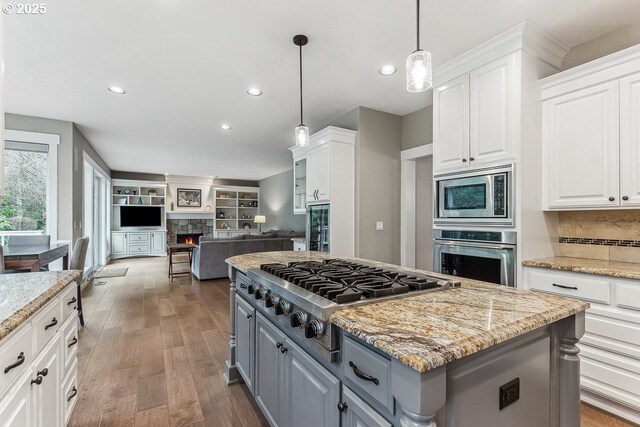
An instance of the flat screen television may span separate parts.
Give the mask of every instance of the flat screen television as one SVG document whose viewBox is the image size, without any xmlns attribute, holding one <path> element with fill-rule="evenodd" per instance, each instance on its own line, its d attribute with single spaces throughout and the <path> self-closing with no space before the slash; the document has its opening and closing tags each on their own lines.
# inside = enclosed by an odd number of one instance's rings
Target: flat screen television
<svg viewBox="0 0 640 427">
<path fill-rule="evenodd" d="M 162 225 L 162 206 L 120 206 L 120 227 L 158 227 Z"/>
</svg>

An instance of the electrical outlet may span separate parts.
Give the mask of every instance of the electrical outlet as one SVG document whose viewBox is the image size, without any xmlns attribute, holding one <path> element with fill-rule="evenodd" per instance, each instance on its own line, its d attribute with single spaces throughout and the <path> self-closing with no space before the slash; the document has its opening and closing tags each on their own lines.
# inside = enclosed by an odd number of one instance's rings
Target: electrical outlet
<svg viewBox="0 0 640 427">
<path fill-rule="evenodd" d="M 516 377 L 515 379 L 499 387 L 499 409 L 501 410 L 505 408 L 511 404 L 519 400 L 519 393 L 520 379 Z"/>
<path fill-rule="evenodd" d="M 384 227 L 383 229 L 383 223 L 382 221 L 378 221 L 377 223 L 376 221 L 376 231 L 383 231 Z"/>
</svg>

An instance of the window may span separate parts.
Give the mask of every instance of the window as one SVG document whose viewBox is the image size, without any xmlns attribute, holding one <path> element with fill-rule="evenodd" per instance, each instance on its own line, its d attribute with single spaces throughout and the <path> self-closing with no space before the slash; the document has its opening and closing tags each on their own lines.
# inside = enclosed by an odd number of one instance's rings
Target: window
<svg viewBox="0 0 640 427">
<path fill-rule="evenodd" d="M 49 145 L 43 144 L 5 141 L 5 195 L 0 204 L 0 230 L 5 232 L 9 231 L 32 232 L 46 233 L 47 229 L 48 207 L 47 192 L 49 177 Z"/>
</svg>

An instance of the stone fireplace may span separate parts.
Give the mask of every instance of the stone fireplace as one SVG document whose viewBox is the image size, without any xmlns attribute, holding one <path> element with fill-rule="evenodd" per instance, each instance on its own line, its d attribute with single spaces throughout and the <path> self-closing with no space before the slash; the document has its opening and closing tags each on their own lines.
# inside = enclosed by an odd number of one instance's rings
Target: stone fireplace
<svg viewBox="0 0 640 427">
<path fill-rule="evenodd" d="M 176 242 L 179 244 L 184 243 L 193 244 L 197 245 L 199 242 L 199 238 L 205 234 L 203 233 L 179 233 L 176 237 Z"/>
<path fill-rule="evenodd" d="M 200 236 L 213 236 L 213 219 L 172 219 L 168 218 L 166 222 L 167 224 L 167 244 L 183 243 L 187 237 L 195 238 L 195 244 L 197 244 Z M 182 241 L 178 241 L 180 237 Z"/>
</svg>

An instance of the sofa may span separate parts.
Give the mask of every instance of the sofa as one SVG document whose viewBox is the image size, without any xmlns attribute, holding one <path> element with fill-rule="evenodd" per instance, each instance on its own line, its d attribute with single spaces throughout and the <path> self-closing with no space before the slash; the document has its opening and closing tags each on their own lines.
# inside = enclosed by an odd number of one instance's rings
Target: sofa
<svg viewBox="0 0 640 427">
<path fill-rule="evenodd" d="M 193 249 L 191 272 L 198 280 L 205 280 L 228 277 L 228 266 L 225 261 L 229 257 L 256 252 L 279 251 L 293 250 L 293 243 L 291 239 L 295 237 L 303 237 L 305 233 L 285 231 L 275 231 L 264 233 L 260 235 L 242 235 L 229 238 L 217 238 L 202 236 L 199 240 L 199 246 Z"/>
</svg>

